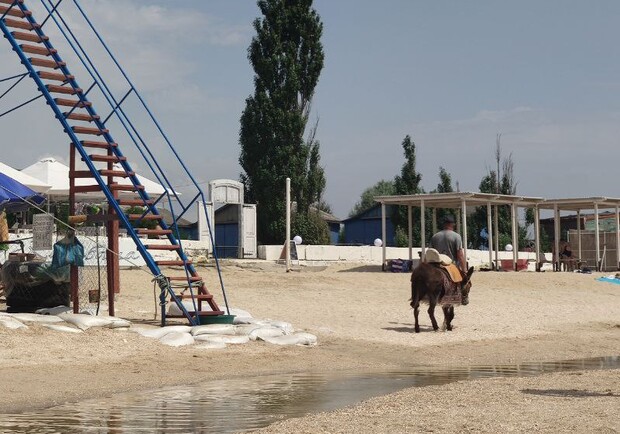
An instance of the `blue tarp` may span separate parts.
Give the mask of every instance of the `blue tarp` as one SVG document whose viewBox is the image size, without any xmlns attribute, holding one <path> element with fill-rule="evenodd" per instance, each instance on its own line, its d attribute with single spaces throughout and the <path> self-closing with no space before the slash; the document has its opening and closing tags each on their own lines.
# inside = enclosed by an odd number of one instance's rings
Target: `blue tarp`
<svg viewBox="0 0 620 434">
<path fill-rule="evenodd" d="M 45 201 L 44 197 L 41 196 L 31 189 L 3 173 L 0 173 L 0 211 L 5 210 L 11 212 L 27 209 L 30 205 L 24 201 L 24 199 L 39 205 Z"/>
<path fill-rule="evenodd" d="M 604 277 L 600 277 L 602 278 L 595 279 L 598 281 L 612 283 L 616 284 L 620 284 L 620 279 L 614 278 Z"/>
</svg>

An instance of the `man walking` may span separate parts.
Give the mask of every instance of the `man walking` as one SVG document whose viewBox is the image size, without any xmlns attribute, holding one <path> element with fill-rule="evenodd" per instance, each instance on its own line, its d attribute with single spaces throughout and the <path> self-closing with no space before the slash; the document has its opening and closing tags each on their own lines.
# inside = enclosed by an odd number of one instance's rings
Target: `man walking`
<svg viewBox="0 0 620 434">
<path fill-rule="evenodd" d="M 454 231 L 455 225 L 455 218 L 451 215 L 446 215 L 443 220 L 443 229 L 432 237 L 430 241 L 430 246 L 439 252 L 451 258 L 454 263 L 458 266 L 463 273 L 467 273 L 467 266 L 463 246 L 462 239 L 460 235 Z"/>
</svg>

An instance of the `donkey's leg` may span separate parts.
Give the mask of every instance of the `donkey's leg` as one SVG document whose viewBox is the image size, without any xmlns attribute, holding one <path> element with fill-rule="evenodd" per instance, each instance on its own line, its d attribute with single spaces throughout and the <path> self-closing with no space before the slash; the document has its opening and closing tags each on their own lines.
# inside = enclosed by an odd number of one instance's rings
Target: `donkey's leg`
<svg viewBox="0 0 620 434">
<path fill-rule="evenodd" d="M 453 328 L 451 323 L 454 318 L 454 306 L 452 305 L 446 305 L 448 306 L 443 306 L 444 318 L 444 320 L 446 325 L 446 329 L 450 332 Z"/>
<path fill-rule="evenodd" d="M 419 333 L 420 332 L 419 319 L 419 300 L 418 303 L 417 301 L 413 307 L 414 309 L 414 314 L 415 326 L 414 324 L 415 333 Z"/>
<path fill-rule="evenodd" d="M 433 299 L 429 299 L 429 304 L 428 313 L 431 320 L 432 326 L 436 332 L 439 328 L 434 313 L 435 308 L 437 303 L 437 301 L 435 297 L 431 298 Z"/>
</svg>

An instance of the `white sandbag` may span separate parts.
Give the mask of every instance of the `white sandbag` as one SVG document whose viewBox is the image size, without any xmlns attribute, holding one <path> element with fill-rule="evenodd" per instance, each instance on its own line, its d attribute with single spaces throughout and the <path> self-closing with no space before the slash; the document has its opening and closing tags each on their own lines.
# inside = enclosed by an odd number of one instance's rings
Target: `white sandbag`
<svg viewBox="0 0 620 434">
<path fill-rule="evenodd" d="M 255 324 L 263 326 L 268 324 L 268 321 L 256 319 L 252 317 L 246 317 L 238 316 L 240 317 L 235 317 L 233 320 L 233 324 L 238 325 L 251 324 Z"/>
<path fill-rule="evenodd" d="M 57 307 L 49 308 L 42 308 L 35 311 L 36 314 L 45 315 L 58 315 L 64 313 L 68 313 L 72 312 L 72 308 L 67 306 L 62 305 Z"/>
<path fill-rule="evenodd" d="M 293 335 L 301 339 L 300 345 L 316 345 L 318 341 L 318 340 L 317 336 L 309 333 L 303 332 L 298 332 Z"/>
<path fill-rule="evenodd" d="M 292 334 L 294 331 L 293 325 L 287 322 L 272 320 L 267 320 L 266 322 L 267 324 L 280 329 L 284 331 L 285 334 Z"/>
<path fill-rule="evenodd" d="M 159 339 L 159 342 L 166 345 L 176 347 L 190 345 L 194 344 L 194 338 L 190 333 L 172 332 L 165 335 Z"/>
<path fill-rule="evenodd" d="M 16 313 L 11 316 L 20 321 L 26 322 L 49 323 L 54 323 L 65 322 L 57 316 L 53 315 L 42 315 L 30 313 Z"/>
<path fill-rule="evenodd" d="M 166 335 L 170 333 L 188 333 L 191 331 L 191 327 L 187 326 L 178 325 L 176 326 L 169 326 L 156 328 L 146 329 L 139 328 L 137 329 L 129 329 L 137 331 L 140 335 L 151 338 L 159 339 Z"/>
<path fill-rule="evenodd" d="M 229 308 L 230 315 L 233 315 L 237 317 L 249 318 L 253 318 L 252 314 L 242 309 L 236 308 Z M 225 307 L 221 309 L 225 311 Z"/>
<path fill-rule="evenodd" d="M 128 328 L 131 326 L 131 322 L 127 320 L 121 318 L 108 316 L 107 317 L 103 317 L 111 321 L 107 326 L 107 327 L 112 329 L 123 328 Z"/>
<path fill-rule="evenodd" d="M 220 335 L 203 334 L 194 337 L 196 341 L 209 342 L 223 343 L 228 344 L 244 344 L 249 342 L 249 336 L 242 336 Z"/>
<path fill-rule="evenodd" d="M 249 339 L 253 341 L 258 340 L 263 340 L 267 337 L 274 337 L 283 336 L 284 332 L 282 329 L 274 327 L 262 327 L 249 332 Z"/>
<path fill-rule="evenodd" d="M 206 324 L 208 325 L 193 326 L 190 333 L 194 336 L 205 334 L 226 335 L 235 335 L 235 327 L 231 324 Z"/>
<path fill-rule="evenodd" d="M 106 327 L 110 325 L 112 321 L 106 317 L 101 317 L 82 314 L 65 313 L 63 314 L 57 315 L 66 322 L 72 324 L 76 326 L 82 330 L 86 330 L 92 327 Z"/>
<path fill-rule="evenodd" d="M 27 328 L 29 327 L 11 316 L 6 315 L 8 316 L 0 316 L 0 326 L 10 329 L 14 330 L 18 329 Z"/>
<path fill-rule="evenodd" d="M 83 331 L 77 328 L 59 324 L 41 324 L 42 327 L 48 328 L 55 331 L 74 333 L 83 333 Z"/>
<path fill-rule="evenodd" d="M 228 346 L 225 343 L 221 342 L 205 342 L 195 346 L 192 348 L 201 349 L 224 349 Z"/>
<path fill-rule="evenodd" d="M 235 333 L 236 335 L 247 336 L 253 331 L 262 327 L 263 327 L 263 325 L 257 324 L 241 324 L 235 326 Z"/>
<path fill-rule="evenodd" d="M 280 345 L 315 345 L 317 341 L 316 336 L 305 333 L 298 333 L 300 334 L 287 335 L 276 337 L 266 337 L 262 340 L 271 344 Z"/>
<path fill-rule="evenodd" d="M 167 315 L 172 316 L 184 316 L 184 314 L 177 304 L 174 302 L 170 302 L 168 307 L 168 311 Z M 182 303 L 185 308 L 188 312 L 194 312 L 195 310 L 193 302 L 191 300 L 183 300 Z M 203 309 L 208 310 L 208 304 L 205 305 L 207 306 L 203 306 Z M 198 304 L 198 302 L 196 299 L 196 308 Z"/>
</svg>

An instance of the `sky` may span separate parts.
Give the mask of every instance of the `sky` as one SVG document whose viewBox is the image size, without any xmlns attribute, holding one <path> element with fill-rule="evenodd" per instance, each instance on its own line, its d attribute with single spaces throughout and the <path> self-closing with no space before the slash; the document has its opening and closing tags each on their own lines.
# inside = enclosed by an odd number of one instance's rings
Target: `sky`
<svg viewBox="0 0 620 434">
<path fill-rule="evenodd" d="M 326 58 L 312 107 L 312 120 L 319 119 L 318 133 L 327 180 L 325 197 L 337 216 L 345 218 L 365 188 L 399 173 L 403 160 L 401 141 L 409 133 L 417 145 L 417 166 L 427 192 L 437 186 L 439 166 L 446 168 L 462 191 L 477 191 L 479 182 L 494 162 L 495 139 L 500 132 L 503 155 L 513 154 L 519 194 L 549 198 L 580 196 L 619 196 L 620 130 L 620 20 L 620 2 L 609 0 L 593 2 L 558 0 L 512 2 L 500 0 L 455 1 L 388 0 L 384 2 L 364 0 L 315 0 L 314 4 L 324 24 L 323 42 Z M 251 22 L 260 14 L 254 1 L 206 0 L 81 0 L 82 5 L 123 66 L 198 181 L 239 177 L 239 121 L 246 99 L 252 92 L 253 72 L 247 60 L 247 48 L 254 33 Z M 20 169 L 48 155 L 67 162 L 68 140 L 42 100 L 0 119 L 2 162 Z M 92 59 L 105 58 L 68 0 L 63 12 L 85 46 L 93 46 Z M 48 33 L 84 89 L 90 85 L 87 75 L 61 43 L 58 31 L 50 27 Z M 0 113 L 37 93 L 33 82 L 26 80 L 0 102 Z M 17 58 L 6 42 L 0 52 L 0 77 L 23 72 Z M 117 95 L 123 96 L 127 86 L 111 63 L 103 61 L 99 67 Z M 164 153 L 161 166 L 180 187 L 186 182 L 161 143 L 155 143 L 152 151 Z M 38 1 L 29 0 L 36 17 L 42 16 Z M 153 129 L 146 127 L 145 140 L 155 140 Z M 128 108 L 139 106 L 133 95 L 128 100 Z M 145 116 L 137 116 L 137 123 L 147 125 Z M 117 124 L 108 125 L 113 135 Z M 1 93 L 8 83 L 0 83 Z"/>
</svg>

